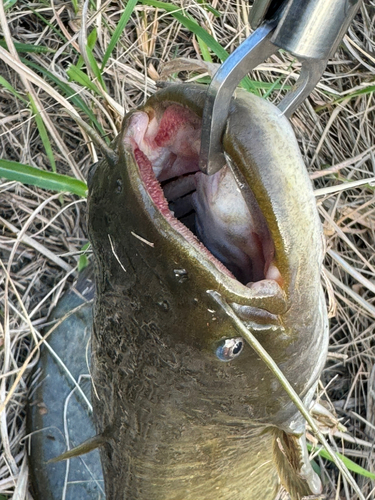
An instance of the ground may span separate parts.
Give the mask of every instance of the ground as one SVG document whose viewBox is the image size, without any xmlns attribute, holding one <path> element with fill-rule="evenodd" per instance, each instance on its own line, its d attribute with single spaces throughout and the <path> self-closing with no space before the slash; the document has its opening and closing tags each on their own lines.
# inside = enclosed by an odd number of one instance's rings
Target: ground
<svg viewBox="0 0 375 500">
<path fill-rule="evenodd" d="M 250 32 L 247 20 L 249 6 L 246 0 L 227 1 L 174 0 L 167 4 L 150 0 L 121 2 L 39 1 L 11 0 L 0 6 L 0 158 L 71 176 L 83 180 L 100 153 L 66 110 L 75 110 L 109 142 L 117 135 L 123 113 L 145 101 L 156 89 L 157 81 L 207 81 L 223 55 L 215 41 L 231 53 Z M 331 320 L 329 357 L 317 395 L 335 413 L 347 432 L 336 426 L 327 433 L 332 446 L 362 467 L 373 472 L 375 467 L 372 449 L 375 432 L 375 374 L 374 370 L 375 271 L 374 248 L 375 210 L 374 184 L 375 158 L 374 128 L 375 118 L 374 84 L 375 78 L 375 5 L 373 0 L 365 0 L 338 50 L 329 62 L 320 83 L 291 120 L 315 190 L 317 204 L 324 227 L 327 249 L 323 278 Z M 0 281 L 1 318 L 0 339 L 0 500 L 11 497 L 21 500 L 29 498 L 25 420 L 25 407 L 30 390 L 30 374 L 37 363 L 40 334 L 47 326 L 49 313 L 77 276 L 78 269 L 90 255 L 87 243 L 85 198 L 70 194 L 60 194 L 3 178 L 0 185 L 0 254 L 1 260 Z M 298 77 L 301 63 L 283 51 L 271 57 L 252 74 L 253 89 L 276 104 Z M 329 499 L 358 498 L 330 463 L 316 457 Z M 365 498 L 374 498 L 375 481 L 357 474 L 356 479 Z M 197 39 L 195 22 L 214 38 Z"/>
</svg>

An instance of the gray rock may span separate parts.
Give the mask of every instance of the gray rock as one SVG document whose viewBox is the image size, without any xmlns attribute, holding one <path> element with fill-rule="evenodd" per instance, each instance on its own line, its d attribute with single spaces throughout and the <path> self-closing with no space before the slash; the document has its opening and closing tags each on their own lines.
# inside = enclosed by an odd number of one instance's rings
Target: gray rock
<svg viewBox="0 0 375 500">
<path fill-rule="evenodd" d="M 86 401 L 67 373 L 48 348 L 44 346 L 41 351 L 40 359 L 34 375 L 35 381 L 32 385 L 28 415 L 28 431 L 31 435 L 29 464 L 32 482 L 32 490 L 35 500 L 101 500 L 105 499 L 103 478 L 98 449 L 85 455 L 58 463 L 47 464 L 49 460 L 74 447 L 95 435 L 92 413 Z M 94 286 L 92 275 L 89 270 L 81 274 L 76 284 L 58 303 L 51 320 L 55 320 L 62 317 L 78 306 L 88 301 L 81 309 L 66 319 L 51 335 L 48 340 L 49 345 L 65 365 L 91 403 L 91 380 L 89 375 L 90 345 L 92 322 L 92 299 L 94 295 Z"/>
</svg>

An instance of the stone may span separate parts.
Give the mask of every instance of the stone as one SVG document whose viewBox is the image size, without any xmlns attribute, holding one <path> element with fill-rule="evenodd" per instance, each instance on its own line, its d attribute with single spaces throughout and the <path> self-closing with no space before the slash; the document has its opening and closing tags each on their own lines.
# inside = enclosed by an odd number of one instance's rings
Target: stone
<svg viewBox="0 0 375 500">
<path fill-rule="evenodd" d="M 46 463 L 51 459 L 80 444 L 96 434 L 91 410 L 87 401 L 91 402 L 91 378 L 89 373 L 90 347 L 90 340 L 92 328 L 92 301 L 94 294 L 94 284 L 91 269 L 82 272 L 75 286 L 68 291 L 59 302 L 50 319 L 54 322 L 82 304 L 82 308 L 63 321 L 52 333 L 48 339 L 49 349 L 44 345 L 41 349 L 40 359 L 34 373 L 30 396 L 28 415 L 29 451 L 29 464 L 32 486 L 32 493 L 35 500 L 101 500 L 105 498 L 103 477 L 98 450 L 69 460 L 56 463 Z M 86 400 L 67 373 L 67 369 L 87 398 Z M 50 349 L 59 357 L 66 368 L 60 364 Z"/>
</svg>

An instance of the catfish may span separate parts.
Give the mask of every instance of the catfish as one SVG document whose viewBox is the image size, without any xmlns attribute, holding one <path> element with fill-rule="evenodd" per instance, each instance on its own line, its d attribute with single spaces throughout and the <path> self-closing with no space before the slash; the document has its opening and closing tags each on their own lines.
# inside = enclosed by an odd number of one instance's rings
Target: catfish
<svg viewBox="0 0 375 500">
<path fill-rule="evenodd" d="M 98 435 L 106 438 L 99 440 L 107 500 L 273 500 L 282 484 L 294 499 L 321 493 L 321 482 L 309 463 L 305 437 L 305 422 L 277 379 L 237 331 L 232 321 L 212 298 L 212 291 L 219 294 L 270 354 L 306 405 L 310 407 L 328 350 L 328 319 L 320 278 L 324 250 L 322 230 L 310 181 L 290 124 L 271 103 L 247 92 L 237 91 L 231 105 L 222 143 L 228 164 L 211 177 L 199 171 L 201 121 L 207 87 L 182 83 L 159 90 L 142 106 L 126 114 L 120 133 L 113 146 L 114 152 L 93 167 L 89 175 L 88 228 L 94 256 L 96 288 L 92 342 L 93 407 Z"/>
</svg>

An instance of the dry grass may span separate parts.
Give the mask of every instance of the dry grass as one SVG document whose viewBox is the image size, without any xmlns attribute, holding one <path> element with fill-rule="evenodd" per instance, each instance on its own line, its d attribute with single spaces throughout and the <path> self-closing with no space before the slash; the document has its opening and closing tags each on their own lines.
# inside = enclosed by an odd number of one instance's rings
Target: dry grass
<svg viewBox="0 0 375 500">
<path fill-rule="evenodd" d="M 375 84 L 375 2 L 366 0 L 337 54 L 329 64 L 321 82 L 310 97 L 293 116 L 292 121 L 299 143 L 316 190 L 317 200 L 327 239 L 327 250 L 325 281 L 330 302 L 331 324 L 330 356 L 322 378 L 320 395 L 336 412 L 347 432 L 332 428 L 329 434 L 333 446 L 368 470 L 375 471 L 375 459 L 372 448 L 375 435 L 375 342 L 375 260 L 374 256 L 375 200 L 373 184 L 375 175 L 375 145 L 374 136 L 375 108 L 374 91 L 352 96 L 353 92 Z M 12 497 L 18 500 L 31 497 L 27 492 L 27 465 L 25 445 L 25 408 L 28 392 L 28 376 L 37 361 L 37 353 L 28 359 L 38 341 L 38 333 L 47 322 L 49 313 L 76 275 L 77 261 L 82 247 L 87 240 L 85 226 L 85 202 L 66 195 L 55 195 L 13 182 L 3 181 L 0 185 L 0 211 L 2 231 L 0 237 L 0 290 L 1 312 L 0 335 L 0 406 L 8 398 L 6 409 L 0 416 L 0 499 Z M 76 83 L 70 84 L 93 111 L 107 135 L 113 139 L 120 124 L 122 113 L 143 102 L 156 88 L 156 81 L 164 64 L 178 57 L 202 60 L 199 44 L 194 36 L 164 11 L 139 5 L 122 35 L 103 76 L 109 95 L 100 96 Z M 55 52 L 21 55 L 66 81 L 69 63 L 77 63 L 82 42 L 78 35 L 82 21 L 69 1 L 24 2 L 19 0 L 6 14 L 10 32 L 2 22 L 1 36 L 11 36 L 14 41 L 51 48 Z M 97 158 L 95 148 L 71 118 L 64 112 L 65 98 L 56 96 L 40 84 L 31 83 L 22 63 L 8 44 L 12 62 L 0 60 L 0 74 L 24 97 L 31 91 L 45 119 L 52 145 L 58 172 L 84 178 L 88 168 Z M 0 157 L 48 169 L 49 162 L 29 106 L 0 85 Z M 247 1 L 211 2 L 223 14 L 217 19 L 196 1 L 173 0 L 174 5 L 182 6 L 228 50 L 232 51 L 248 34 Z M 96 60 L 101 60 L 124 7 L 121 2 L 97 0 L 97 10 L 89 8 L 86 18 L 87 32 L 96 26 L 98 39 L 93 52 Z M 272 82 L 279 78 L 287 84 L 294 81 L 300 65 L 286 54 L 278 54 L 259 67 L 254 76 L 259 81 Z M 329 498 L 357 499 L 333 468 L 318 458 Z M 173 66 L 173 80 L 186 80 L 197 77 L 182 64 Z M 366 499 L 375 498 L 375 482 L 356 476 Z M 274 91 L 270 98 L 277 103 L 283 91 Z M 212 66 L 200 64 L 209 73 Z M 79 3 L 79 15 L 85 9 Z"/>
</svg>

